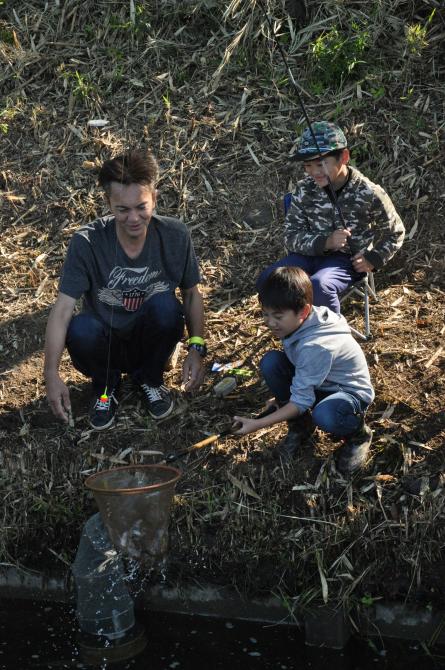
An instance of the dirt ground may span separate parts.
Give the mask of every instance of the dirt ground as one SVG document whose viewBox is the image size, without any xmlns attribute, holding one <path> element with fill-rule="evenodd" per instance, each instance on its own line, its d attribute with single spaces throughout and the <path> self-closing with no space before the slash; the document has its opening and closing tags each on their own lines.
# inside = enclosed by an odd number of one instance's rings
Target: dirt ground
<svg viewBox="0 0 445 670">
<path fill-rule="evenodd" d="M 173 10 L 167 23 L 157 3 L 145 3 L 152 11 L 149 27 L 123 28 L 127 3 L 116 3 L 120 23 L 112 29 L 104 19 L 105 6 L 72 2 L 42 12 L 38 2 L 3 9 L 1 55 L 5 69 L 3 119 L 8 128 L 0 134 L 1 258 L 0 484 L 4 502 L 0 560 L 28 566 L 52 564 L 66 570 L 72 560 L 82 524 L 96 507 L 82 485 L 87 474 L 122 464 L 154 462 L 227 426 L 235 413 L 257 414 L 268 396 L 257 370 L 262 353 L 275 346 L 262 323 L 254 290 L 255 277 L 260 269 L 282 254 L 282 196 L 302 173 L 287 159 L 301 115 L 293 93 L 281 80 L 283 67 L 261 38 L 255 48 L 248 42 L 214 78 L 229 43 L 246 18 L 241 11 L 223 31 L 205 3 L 189 3 L 189 14 Z M 331 455 L 336 446 L 327 435 L 316 433 L 288 469 L 273 456 L 284 427 L 274 427 L 244 438 L 227 438 L 180 461 L 182 472 L 173 507 L 168 579 L 230 583 L 243 592 L 279 592 L 288 603 L 326 599 L 401 597 L 439 604 L 444 596 L 443 561 L 445 511 L 443 489 L 429 490 L 430 478 L 445 470 L 445 372 L 445 268 L 443 134 L 443 19 L 441 15 L 426 63 L 397 64 L 390 50 L 385 73 L 345 83 L 341 91 L 328 91 L 322 100 L 311 94 L 307 102 L 311 118 L 337 118 L 347 131 L 356 165 L 388 190 L 405 223 L 408 235 L 402 250 L 376 278 L 378 301 L 371 305 L 372 340 L 363 344 L 377 395 L 368 415 L 375 436 L 366 470 L 349 482 L 336 472 Z M 61 426 L 48 412 L 42 373 L 44 332 L 66 247 L 75 228 L 106 210 L 95 184 L 99 162 L 125 146 L 139 144 L 152 146 L 162 165 L 158 212 L 183 217 L 192 233 L 202 272 L 209 346 L 208 373 L 200 393 L 185 395 L 180 392 L 180 364 L 165 376 L 176 397 L 175 413 L 160 423 L 149 420 L 137 391 L 127 382 L 122 391 L 117 425 L 103 434 L 88 430 L 89 383 L 63 358 L 62 371 L 72 394 L 74 427 Z M 211 363 L 237 360 L 254 372 L 227 399 L 216 398 L 212 388 L 221 377 L 211 371 Z M 343 306 L 351 325 L 363 325 L 363 306 L 354 299 Z M 107 118 L 111 124 L 102 130 L 86 126 L 90 118 Z M 405 483 L 423 477 L 418 495 L 407 494 Z M 266 30 L 260 14 L 253 12 L 251 21 Z M 371 93 L 381 83 L 385 96 Z"/>
</svg>

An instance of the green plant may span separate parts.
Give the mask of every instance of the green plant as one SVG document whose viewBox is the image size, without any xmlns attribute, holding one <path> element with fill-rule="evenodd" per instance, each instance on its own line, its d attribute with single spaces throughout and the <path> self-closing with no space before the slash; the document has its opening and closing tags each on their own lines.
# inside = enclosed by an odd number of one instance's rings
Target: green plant
<svg viewBox="0 0 445 670">
<path fill-rule="evenodd" d="M 384 86 L 380 86 L 376 88 L 371 88 L 370 92 L 375 100 L 378 100 L 385 96 L 386 91 Z"/>
<path fill-rule="evenodd" d="M 162 99 L 165 107 L 167 111 L 170 111 L 171 107 L 171 102 L 168 91 L 166 94 L 162 96 Z"/>
<path fill-rule="evenodd" d="M 428 42 L 426 39 L 427 30 L 426 26 L 422 26 L 419 24 L 413 24 L 406 27 L 406 39 L 408 50 L 410 54 L 415 56 L 419 56 L 424 48 L 428 46 Z"/>
<path fill-rule="evenodd" d="M 15 116 L 17 114 L 17 110 L 12 108 L 7 108 L 0 112 L 0 132 L 3 134 L 7 134 L 9 130 L 9 125 L 6 121 L 11 121 Z"/>
<path fill-rule="evenodd" d="M 5 24 L 1 25 L 0 26 L 0 42 L 4 42 L 6 44 L 10 45 L 14 45 L 15 41 L 14 40 L 14 33 L 12 29 L 10 28 Z"/>
<path fill-rule="evenodd" d="M 149 25 L 146 14 L 147 14 L 147 9 L 143 3 L 139 3 L 135 5 L 134 14 L 127 20 L 122 20 L 121 16 L 116 14 L 111 14 L 109 21 L 109 25 L 112 30 L 127 32 L 125 31 L 133 32 L 136 36 L 150 26 Z"/>
<path fill-rule="evenodd" d="M 406 95 L 400 97 L 401 100 L 403 101 L 408 100 L 413 96 L 414 92 L 414 87 L 410 87 L 407 92 Z"/>
<path fill-rule="evenodd" d="M 422 52 L 428 45 L 427 35 L 429 26 L 432 21 L 436 11 L 435 7 L 430 14 L 424 26 L 418 23 L 409 25 L 406 28 L 406 41 L 408 52 L 410 55 L 418 57 L 422 54 Z"/>
<path fill-rule="evenodd" d="M 374 598 L 369 594 L 367 593 L 360 599 L 360 603 L 366 607 L 371 607 L 374 603 Z"/>
<path fill-rule="evenodd" d="M 74 81 L 73 90 L 74 95 L 85 99 L 89 98 L 94 89 L 94 87 L 89 80 L 87 76 L 80 73 L 76 70 L 73 77 Z"/>
<path fill-rule="evenodd" d="M 121 30 L 126 31 L 131 30 L 132 26 L 132 22 L 130 20 L 122 21 L 118 15 L 113 14 L 110 18 L 108 24 L 111 29 L 120 31 Z"/>
<path fill-rule="evenodd" d="M 316 87 L 320 90 L 327 86 L 337 86 L 341 84 L 345 76 L 349 75 L 358 65 L 364 63 L 363 57 L 370 44 L 370 33 L 366 26 L 353 22 L 350 28 L 350 33 L 346 34 L 334 26 L 328 31 L 323 33 L 310 45 L 312 60 L 314 67 L 314 80 L 312 84 L 312 88 Z"/>
<path fill-rule="evenodd" d="M 77 70 L 74 71 L 65 69 L 65 65 L 63 64 L 59 67 L 59 71 L 64 81 L 65 85 L 69 85 L 75 97 L 77 97 L 86 100 L 91 98 L 96 89 L 95 85 L 92 83 L 87 75 L 81 73 Z"/>
<path fill-rule="evenodd" d="M 90 24 L 86 24 L 84 28 L 84 34 L 86 39 L 89 40 L 95 38 L 96 32 L 95 28 L 94 26 Z"/>
<path fill-rule="evenodd" d="M 325 84 L 321 81 L 313 81 L 315 82 L 311 82 L 310 87 L 311 92 L 318 96 L 322 94 L 325 88 Z"/>
<path fill-rule="evenodd" d="M 113 46 L 107 48 L 106 51 L 107 56 L 115 60 L 116 61 L 122 61 L 124 57 L 123 51 Z"/>
</svg>

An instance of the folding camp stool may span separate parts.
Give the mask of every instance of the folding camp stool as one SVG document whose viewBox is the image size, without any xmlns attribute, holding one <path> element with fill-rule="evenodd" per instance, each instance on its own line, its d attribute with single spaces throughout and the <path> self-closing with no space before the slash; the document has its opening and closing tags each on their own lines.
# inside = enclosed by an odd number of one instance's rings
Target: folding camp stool
<svg viewBox="0 0 445 670">
<path fill-rule="evenodd" d="M 369 304 L 370 298 L 376 301 L 378 300 L 376 293 L 373 273 L 369 272 L 360 280 L 356 282 L 340 295 L 340 305 L 350 297 L 355 295 L 363 299 L 364 307 L 364 331 L 360 331 L 350 325 L 351 331 L 360 339 L 366 341 L 372 337 L 370 326 L 370 309 Z M 284 211 L 286 215 L 291 203 L 292 193 L 288 192 L 283 199 Z"/>
<path fill-rule="evenodd" d="M 350 297 L 355 295 L 363 299 L 364 309 L 364 330 L 360 331 L 350 325 L 351 331 L 360 339 L 366 341 L 372 337 L 370 326 L 370 298 L 376 301 L 378 300 L 375 289 L 374 276 L 372 272 L 369 272 L 360 280 L 352 285 L 344 292 L 340 295 L 340 304 L 341 304 Z"/>
</svg>

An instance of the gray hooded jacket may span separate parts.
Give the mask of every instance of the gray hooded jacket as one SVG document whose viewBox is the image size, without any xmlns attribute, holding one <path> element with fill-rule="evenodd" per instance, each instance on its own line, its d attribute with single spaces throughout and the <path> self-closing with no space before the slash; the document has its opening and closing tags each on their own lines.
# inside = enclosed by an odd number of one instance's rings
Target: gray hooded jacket
<svg viewBox="0 0 445 670">
<path fill-rule="evenodd" d="M 290 401 L 303 412 L 311 408 L 316 402 L 315 391 L 331 393 L 343 391 L 354 395 L 367 403 L 371 403 L 375 395 L 371 382 L 368 367 L 363 351 L 352 335 L 344 316 L 336 314 L 326 307 L 313 307 L 310 315 L 296 331 L 282 340 L 285 354 L 295 367 L 295 374 L 292 380 Z"/>
</svg>

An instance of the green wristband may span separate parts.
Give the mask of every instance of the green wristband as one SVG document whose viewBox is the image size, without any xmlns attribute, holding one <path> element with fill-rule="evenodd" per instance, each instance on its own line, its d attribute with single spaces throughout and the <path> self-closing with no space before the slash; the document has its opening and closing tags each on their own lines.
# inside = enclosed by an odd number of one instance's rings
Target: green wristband
<svg viewBox="0 0 445 670">
<path fill-rule="evenodd" d="M 202 345 L 203 346 L 205 345 L 205 341 L 202 337 L 196 336 L 192 336 L 187 340 L 187 344 L 189 345 L 194 344 Z"/>
</svg>

